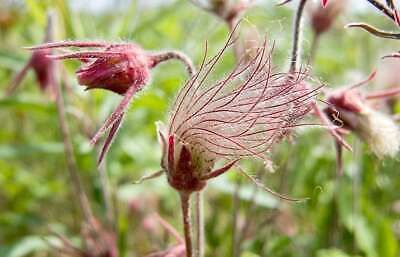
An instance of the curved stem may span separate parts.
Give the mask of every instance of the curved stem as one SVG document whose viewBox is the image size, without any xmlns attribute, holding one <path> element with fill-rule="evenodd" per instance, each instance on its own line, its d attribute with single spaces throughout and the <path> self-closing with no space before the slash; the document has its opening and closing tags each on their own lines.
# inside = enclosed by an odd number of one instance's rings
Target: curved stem
<svg viewBox="0 0 400 257">
<path fill-rule="evenodd" d="M 182 213 L 183 219 L 184 233 L 185 243 L 186 253 L 186 257 L 193 257 L 193 250 L 191 225 L 190 204 L 190 193 L 186 192 L 180 192 L 180 196 Z"/>
<path fill-rule="evenodd" d="M 185 54 L 179 51 L 168 51 L 166 52 L 158 53 L 151 55 L 152 61 L 152 62 L 151 66 L 154 67 L 161 63 L 169 60 L 174 59 L 178 60 L 184 64 L 190 77 L 194 75 L 196 69 L 195 68 L 191 59 Z"/>
<path fill-rule="evenodd" d="M 196 241 L 195 256 L 198 257 L 204 257 L 204 237 L 205 239 L 204 230 L 204 202 L 203 191 L 199 191 L 195 193 L 195 217 L 196 237 Z"/>
<path fill-rule="evenodd" d="M 31 59 L 30 59 L 19 72 L 15 75 L 13 79 L 10 83 L 6 88 L 5 93 L 6 96 L 8 96 L 12 95 L 17 88 L 21 83 L 26 74 L 31 67 Z"/>
<path fill-rule="evenodd" d="M 299 4 L 297 8 L 296 15 L 294 23 L 293 40 L 293 44 L 291 56 L 290 68 L 290 72 L 294 72 L 297 70 L 297 66 L 300 53 L 299 49 L 301 38 L 302 31 L 301 30 L 302 16 L 304 9 L 307 0 L 300 0 Z"/>
</svg>

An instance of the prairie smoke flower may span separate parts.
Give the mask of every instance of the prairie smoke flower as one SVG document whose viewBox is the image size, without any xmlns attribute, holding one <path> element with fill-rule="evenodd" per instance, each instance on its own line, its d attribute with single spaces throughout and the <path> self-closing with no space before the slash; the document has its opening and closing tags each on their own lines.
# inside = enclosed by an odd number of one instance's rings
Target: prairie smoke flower
<svg viewBox="0 0 400 257">
<path fill-rule="evenodd" d="M 51 232 L 62 242 L 61 246 L 49 242 L 50 246 L 59 254 L 64 254 L 68 256 L 87 257 L 118 257 L 117 237 L 114 231 L 110 229 L 106 228 L 96 219 L 92 218 L 88 223 L 84 224 L 81 229 L 81 238 L 83 242 L 83 247 L 81 248 L 76 247 L 69 239 L 62 235 L 54 232 Z"/>
<path fill-rule="evenodd" d="M 69 41 L 65 42 L 54 42 L 28 48 L 35 51 L 43 50 L 58 49 L 64 50 L 70 47 L 91 49 L 92 50 L 68 52 L 50 56 L 51 60 L 79 59 L 83 64 L 76 72 L 77 79 L 80 84 L 86 86 L 86 90 L 97 88 L 105 89 L 124 96 L 119 105 L 92 139 L 92 144 L 96 143 L 102 134 L 110 128 L 109 136 L 106 139 L 99 157 L 99 164 L 103 159 L 111 143 L 121 124 L 124 115 L 128 106 L 134 95 L 144 87 L 150 79 L 150 69 L 162 62 L 172 59 L 176 59 L 182 61 L 187 68 L 190 75 L 193 73 L 191 62 L 184 54 L 176 51 L 171 51 L 160 53 L 151 53 L 147 52 L 137 45 L 133 43 L 120 43 L 116 44 L 101 42 L 90 42 Z"/>
<path fill-rule="evenodd" d="M 242 158 L 255 158 L 268 161 L 266 154 L 272 146 L 284 137 L 292 128 L 299 126 L 298 121 L 311 109 L 310 105 L 317 90 L 310 90 L 304 87 L 301 82 L 305 79 L 306 75 L 300 74 L 289 81 L 287 74 L 273 73 L 270 64 L 270 55 L 265 47 L 261 47 L 254 58 L 244 66 L 243 58 L 238 64 L 227 76 L 215 83 L 209 85 L 207 80 L 225 51 L 232 43 L 232 35 L 221 51 L 207 63 L 204 59 L 199 71 L 186 84 L 179 92 L 173 106 L 167 127 L 159 125 L 159 134 L 163 149 L 162 167 L 166 171 L 169 183 L 180 192 L 191 192 L 201 190 L 205 185 L 207 180 L 217 176 L 226 171 Z M 229 163 L 222 168 L 212 171 L 217 160 L 223 160 Z"/>
<path fill-rule="evenodd" d="M 205 56 L 199 70 L 184 86 L 179 92 L 173 105 L 167 125 L 158 124 L 158 133 L 163 152 L 161 163 L 162 171 L 148 177 L 148 179 L 165 171 L 169 184 L 180 193 L 185 238 L 186 256 L 192 256 L 192 244 L 190 224 L 190 197 L 193 192 L 200 191 L 205 187 L 208 180 L 216 177 L 226 172 L 240 160 L 246 158 L 257 159 L 269 162 L 267 155 L 271 147 L 287 135 L 294 127 L 299 126 L 298 121 L 306 115 L 312 107 L 313 99 L 319 89 L 310 90 L 300 83 L 307 77 L 303 72 L 293 73 L 289 76 L 285 73 L 273 73 L 270 61 L 270 54 L 266 48 L 266 40 L 258 50 L 256 55 L 249 61 L 244 57 L 239 60 L 235 68 L 222 79 L 214 83 L 210 81 L 210 77 L 228 47 L 234 44 L 234 37 L 236 26 L 225 45 L 214 57 L 207 61 Z M 246 173 L 238 166 L 240 171 L 257 185 L 272 193 L 276 194 Z M 215 164 L 220 161 L 225 162 L 223 167 L 214 169 Z M 289 200 L 293 199 L 282 197 Z"/>
<path fill-rule="evenodd" d="M 330 105 L 325 110 L 333 122 L 342 127 L 341 134 L 346 134 L 346 130 L 352 131 L 368 144 L 370 148 L 377 156 L 381 158 L 385 156 L 394 157 L 400 149 L 400 130 L 394 121 L 389 116 L 374 109 L 371 100 L 387 97 L 391 97 L 400 93 L 400 88 L 388 89 L 377 92 L 366 94 L 362 93 L 357 87 L 362 85 L 369 81 L 375 76 L 373 72 L 367 80 L 350 87 L 334 91 L 328 95 L 327 100 Z"/>
</svg>

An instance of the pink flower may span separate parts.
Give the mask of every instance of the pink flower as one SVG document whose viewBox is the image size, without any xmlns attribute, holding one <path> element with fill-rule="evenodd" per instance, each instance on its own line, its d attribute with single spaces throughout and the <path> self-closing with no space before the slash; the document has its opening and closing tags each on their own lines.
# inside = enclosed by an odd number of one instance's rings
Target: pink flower
<svg viewBox="0 0 400 257">
<path fill-rule="evenodd" d="M 367 143 L 371 150 L 379 157 L 389 156 L 394 157 L 400 149 L 400 130 L 391 117 L 375 109 L 370 100 L 380 99 L 394 96 L 400 93 L 400 88 L 396 88 L 386 89 L 378 92 L 370 93 L 364 93 L 360 91 L 358 87 L 368 82 L 373 79 L 376 73 L 374 72 L 366 80 L 349 87 L 338 89 L 328 93 L 327 100 L 330 105 L 324 110 L 334 124 L 340 127 L 337 131 L 340 135 L 344 135 L 350 132 L 353 132 L 360 137 L 363 141 Z M 338 164 L 339 172 L 342 172 L 341 146 L 337 143 Z"/>
<path fill-rule="evenodd" d="M 170 185 L 179 191 L 188 193 L 200 190 L 206 185 L 206 181 L 225 172 L 239 160 L 245 158 L 254 158 L 269 162 L 267 155 L 273 145 L 277 143 L 295 127 L 300 126 L 299 122 L 310 110 L 317 90 L 310 90 L 301 83 L 306 78 L 306 74 L 298 73 L 288 79 L 287 73 L 273 73 L 270 63 L 270 54 L 265 47 L 266 41 L 251 61 L 245 63 L 243 58 L 239 63 L 228 75 L 216 82 L 210 82 L 209 78 L 226 50 L 232 43 L 232 35 L 222 50 L 209 61 L 204 61 L 196 75 L 192 77 L 180 91 L 173 105 L 168 125 L 159 127 L 159 134 L 163 149 L 162 165 L 167 174 Z M 218 160 L 226 161 L 226 165 L 220 169 L 212 170 Z"/>
<path fill-rule="evenodd" d="M 119 94 L 125 94 L 132 85 L 136 87 L 140 90 L 148 81 L 150 77 L 150 68 L 153 63 L 151 59 L 141 48 L 134 44 L 126 44 L 128 45 L 114 46 L 110 46 L 103 51 L 105 55 L 112 53 L 119 53 L 114 56 L 110 55 L 110 58 L 99 58 L 77 70 L 76 72 L 79 84 L 87 86 L 87 89 L 101 88 L 109 90 Z"/>
<path fill-rule="evenodd" d="M 101 135 L 109 129 L 109 134 L 104 143 L 99 159 L 100 164 L 108 150 L 121 124 L 124 115 L 128 106 L 134 95 L 144 87 L 150 79 L 150 69 L 162 62 L 172 59 L 176 59 L 184 63 L 190 75 L 193 73 L 191 62 L 184 54 L 176 51 L 171 51 L 160 53 L 150 53 L 145 51 L 137 45 L 132 43 L 122 43 L 116 44 L 101 42 L 86 42 L 73 41 L 69 42 L 58 42 L 50 43 L 28 48 L 35 51 L 48 51 L 51 49 L 60 49 L 64 50 L 69 47 L 82 48 L 88 48 L 91 50 L 68 52 L 50 56 L 51 59 L 56 60 L 75 59 L 80 60 L 83 64 L 76 72 L 78 82 L 82 85 L 86 86 L 86 89 L 101 88 L 120 94 L 124 96 L 119 105 L 103 125 L 92 139 L 93 144 L 97 142 Z"/>
<path fill-rule="evenodd" d="M 51 97 L 54 98 L 54 89 L 52 88 L 52 84 L 54 80 L 54 76 L 53 72 L 54 66 L 54 61 L 47 57 L 51 54 L 51 49 L 38 49 L 33 52 L 30 58 L 21 70 L 16 74 L 14 78 L 6 89 L 6 94 L 11 95 L 18 87 L 29 70 L 32 69 L 36 75 L 36 79 L 41 90 L 50 94 Z M 51 22 L 49 21 L 44 41 L 45 42 L 52 38 L 51 31 Z"/>
</svg>

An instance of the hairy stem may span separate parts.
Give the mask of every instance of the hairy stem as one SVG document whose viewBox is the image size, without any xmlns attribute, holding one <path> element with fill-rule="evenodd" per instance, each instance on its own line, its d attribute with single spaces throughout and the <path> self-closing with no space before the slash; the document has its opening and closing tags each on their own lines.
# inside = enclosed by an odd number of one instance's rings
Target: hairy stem
<svg viewBox="0 0 400 257">
<path fill-rule="evenodd" d="M 196 237 L 195 253 L 195 257 L 204 257 L 204 237 L 205 239 L 204 230 L 204 212 L 203 191 L 199 191 L 195 193 L 195 217 Z"/>
<path fill-rule="evenodd" d="M 114 210 L 112 201 L 111 190 L 109 179 L 106 169 L 106 165 L 99 165 L 98 168 L 100 179 L 101 185 L 101 189 L 105 206 L 106 211 L 106 215 L 108 223 L 113 225 L 114 229 L 116 225 L 115 223 L 114 214 Z"/>
<path fill-rule="evenodd" d="M 78 173 L 77 165 L 75 159 L 69 131 L 65 115 L 64 102 L 62 98 L 60 86 L 53 80 L 53 85 L 55 93 L 56 99 L 57 112 L 61 131 L 63 138 L 64 149 L 67 165 L 67 169 L 69 173 L 72 185 L 77 198 L 86 220 L 90 220 L 92 214 L 86 194 L 84 192 Z"/>
<path fill-rule="evenodd" d="M 293 33 L 293 44 L 291 56 L 290 68 L 290 72 L 295 72 L 297 69 L 298 61 L 300 53 L 299 49 L 300 47 L 302 33 L 301 26 L 302 20 L 302 16 L 304 9 L 307 0 L 300 0 L 299 4 L 297 8 L 295 19 L 293 27 L 294 28 Z"/>
<path fill-rule="evenodd" d="M 67 166 L 68 171 L 75 196 L 79 203 L 80 208 L 82 211 L 86 221 L 91 221 L 93 216 L 87 197 L 83 189 L 78 173 L 78 169 L 74 155 L 72 142 L 69 131 L 65 114 L 64 100 L 63 99 L 61 89 L 56 77 L 56 68 L 54 62 L 51 66 L 51 86 L 53 87 L 55 95 L 56 106 L 61 132 L 62 133 L 64 149 Z M 53 15 L 50 13 L 48 17 L 47 39 L 52 40 Z"/>
<path fill-rule="evenodd" d="M 31 60 L 29 60 L 24 66 L 14 77 L 10 84 L 6 87 L 5 94 L 7 96 L 9 96 L 13 94 L 17 87 L 21 84 L 22 80 L 25 76 L 28 71 L 31 67 Z"/>
<path fill-rule="evenodd" d="M 191 223 L 190 206 L 190 193 L 186 192 L 180 192 L 180 196 L 182 213 L 183 219 L 184 233 L 185 243 L 186 253 L 186 257 L 195 257 L 193 256 L 192 231 Z"/>
<path fill-rule="evenodd" d="M 153 64 L 152 65 L 153 67 L 159 64 L 160 63 L 173 59 L 177 60 L 183 63 L 184 67 L 185 66 L 190 77 L 194 75 L 196 69 L 195 68 L 191 59 L 185 54 L 179 51 L 169 51 L 165 52 L 159 53 L 152 55 Z"/>
</svg>

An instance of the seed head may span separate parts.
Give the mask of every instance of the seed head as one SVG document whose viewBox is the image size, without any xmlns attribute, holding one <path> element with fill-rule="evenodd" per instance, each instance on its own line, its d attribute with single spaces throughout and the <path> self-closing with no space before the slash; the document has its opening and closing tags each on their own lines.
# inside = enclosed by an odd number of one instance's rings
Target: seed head
<svg viewBox="0 0 400 257">
<path fill-rule="evenodd" d="M 208 61 L 204 61 L 196 75 L 192 77 L 180 91 L 173 105 L 168 125 L 159 129 L 159 133 L 164 153 L 162 165 L 167 172 L 169 183 L 179 191 L 196 191 L 204 187 L 207 179 L 214 177 L 226 171 L 240 159 L 245 158 L 255 158 L 268 161 L 267 154 L 271 147 L 278 142 L 293 128 L 298 126 L 297 122 L 310 110 L 310 105 L 316 92 L 305 87 L 302 83 L 306 76 L 303 72 L 289 78 L 287 73 L 273 73 L 270 63 L 270 52 L 265 48 L 266 42 L 259 49 L 256 55 L 250 62 L 246 62 L 242 59 L 232 71 L 218 82 L 210 83 L 209 78 L 226 50 L 233 43 L 231 37 L 219 53 Z M 217 160 L 228 161 L 227 165 L 220 169 L 212 171 L 214 165 Z"/>
<path fill-rule="evenodd" d="M 353 87 L 337 90 L 330 94 L 327 99 L 331 106 L 325 109 L 331 118 L 337 125 L 353 132 L 366 142 L 374 153 L 381 158 L 385 156 L 394 157 L 400 149 L 400 131 L 397 125 L 389 116 L 374 109 L 369 100 L 376 99 L 382 97 L 388 97 L 389 94 L 394 95 L 400 93 L 399 89 L 386 91 L 378 93 L 365 94 L 353 86 Z M 357 85 L 358 86 L 372 79 L 373 74 L 369 79 Z"/>
</svg>

